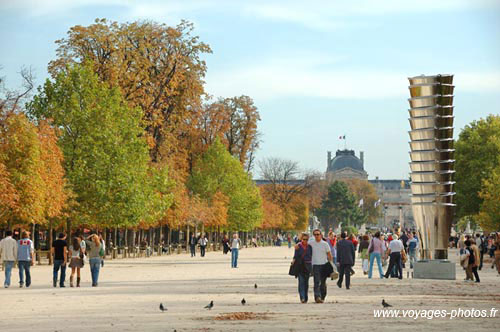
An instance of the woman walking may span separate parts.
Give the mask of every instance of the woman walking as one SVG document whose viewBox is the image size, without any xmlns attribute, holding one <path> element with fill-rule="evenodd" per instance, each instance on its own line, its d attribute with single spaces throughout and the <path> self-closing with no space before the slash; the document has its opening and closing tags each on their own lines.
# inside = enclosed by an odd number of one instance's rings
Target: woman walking
<svg viewBox="0 0 500 332">
<path fill-rule="evenodd" d="M 231 254 L 232 252 L 231 259 L 231 267 L 233 268 L 237 268 L 237 264 L 239 252 L 239 249 L 241 245 L 241 242 L 239 238 L 237 233 L 233 233 L 233 238 L 231 246 Z"/>
<path fill-rule="evenodd" d="M 368 274 L 369 261 L 368 248 L 370 244 L 369 236 L 365 234 L 364 236 L 363 234 L 362 240 L 359 246 L 358 252 L 360 253 L 362 261 L 362 266 L 363 274 L 366 275 Z"/>
<path fill-rule="evenodd" d="M 87 244 L 90 267 L 92 279 L 92 287 L 98 287 L 98 281 L 99 273 L 101 265 L 101 259 L 104 255 L 104 251 L 98 236 L 96 234 L 92 234 L 88 239 L 88 243 Z"/>
<path fill-rule="evenodd" d="M 69 266 L 71 269 L 70 283 L 70 287 L 74 287 L 74 277 L 76 272 L 77 276 L 76 283 L 76 287 L 80 287 L 81 275 L 81 269 L 84 265 L 83 260 L 84 254 L 84 250 L 81 246 L 81 239 L 77 237 L 72 238 L 72 243 L 69 247 L 71 258 Z"/>
<path fill-rule="evenodd" d="M 386 249 L 385 243 L 381 238 L 380 232 L 376 232 L 375 235 L 370 242 L 368 249 L 369 257 L 369 261 L 370 259 L 369 265 L 368 278 L 372 278 L 373 266 L 374 261 L 376 258 L 379 271 L 380 278 L 384 278 L 384 274 L 381 262 L 381 256 L 385 253 Z"/>
<path fill-rule="evenodd" d="M 200 238 L 198 242 L 200 246 L 200 253 L 201 257 L 204 257 L 205 255 L 206 247 L 208 244 L 208 240 L 205 234 L 203 234 Z"/>
<path fill-rule="evenodd" d="M 309 279 L 311 273 L 312 267 L 311 263 L 312 257 L 312 247 L 308 243 L 309 237 L 309 233 L 302 233 L 301 241 L 298 245 L 297 249 L 295 249 L 294 258 L 293 256 L 292 264 L 298 264 L 297 274 L 298 282 L 298 290 L 301 303 L 307 303 L 308 299 L 308 295 Z"/>
<path fill-rule="evenodd" d="M 231 251 L 229 244 L 229 240 L 227 234 L 224 234 L 224 236 L 222 240 L 223 249 L 223 253 L 226 254 L 230 251 Z"/>
</svg>

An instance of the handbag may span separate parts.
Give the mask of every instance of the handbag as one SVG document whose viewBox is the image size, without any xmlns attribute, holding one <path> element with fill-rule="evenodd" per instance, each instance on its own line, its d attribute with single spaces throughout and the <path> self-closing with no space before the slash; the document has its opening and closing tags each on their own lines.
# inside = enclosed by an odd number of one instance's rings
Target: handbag
<svg viewBox="0 0 500 332">
<path fill-rule="evenodd" d="M 372 237 L 370 249 L 368 250 L 368 254 L 371 254 L 374 250 L 373 242 L 373 238 Z"/>
<path fill-rule="evenodd" d="M 403 250 L 401 250 L 401 260 L 403 264 L 407 262 L 407 255 L 405 251 Z"/>
</svg>

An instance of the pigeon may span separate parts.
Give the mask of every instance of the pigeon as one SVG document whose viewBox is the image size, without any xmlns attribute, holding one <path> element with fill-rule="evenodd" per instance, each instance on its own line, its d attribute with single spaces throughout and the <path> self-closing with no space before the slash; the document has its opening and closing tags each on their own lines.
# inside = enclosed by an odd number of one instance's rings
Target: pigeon
<svg viewBox="0 0 500 332">
<path fill-rule="evenodd" d="M 246 300 L 244 298 L 241 300 L 241 304 L 244 305 L 246 304 Z"/>
<path fill-rule="evenodd" d="M 258 285 L 257 287 L 257 284 L 254 284 L 254 288 L 257 289 Z"/>
<path fill-rule="evenodd" d="M 162 312 L 169 310 L 168 309 L 164 307 L 162 303 L 160 303 L 159 308 Z"/>
<path fill-rule="evenodd" d="M 203 308 L 211 310 L 212 309 L 214 305 L 213 301 L 211 301 L 208 305 Z"/>
<path fill-rule="evenodd" d="M 386 302 L 385 301 L 383 298 L 382 303 L 382 304 L 384 308 L 388 307 L 392 307 L 392 305 L 391 305 Z"/>
</svg>

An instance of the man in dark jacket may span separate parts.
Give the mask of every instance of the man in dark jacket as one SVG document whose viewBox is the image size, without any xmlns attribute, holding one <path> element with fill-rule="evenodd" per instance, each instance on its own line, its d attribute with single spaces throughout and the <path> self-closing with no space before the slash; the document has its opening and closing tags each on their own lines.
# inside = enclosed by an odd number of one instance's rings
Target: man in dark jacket
<svg viewBox="0 0 500 332">
<path fill-rule="evenodd" d="M 355 250 L 353 243 L 350 241 L 346 240 L 347 235 L 344 231 L 341 235 L 341 240 L 337 244 L 337 260 L 339 264 L 339 279 L 337 283 L 338 287 L 341 288 L 344 275 L 345 275 L 346 284 L 346 289 L 350 289 L 350 270 L 354 264 Z"/>
</svg>

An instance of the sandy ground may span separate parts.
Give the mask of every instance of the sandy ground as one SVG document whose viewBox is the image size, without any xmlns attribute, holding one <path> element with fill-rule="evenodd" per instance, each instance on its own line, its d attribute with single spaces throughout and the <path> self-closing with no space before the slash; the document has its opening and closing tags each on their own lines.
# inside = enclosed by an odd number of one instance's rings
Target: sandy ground
<svg viewBox="0 0 500 332">
<path fill-rule="evenodd" d="M 481 284 L 463 282 L 464 272 L 457 266 L 457 281 L 447 281 L 404 279 L 369 279 L 362 274 L 360 260 L 356 264 L 351 289 L 339 289 L 333 281 L 328 280 L 328 295 L 325 304 L 312 303 L 312 277 L 310 281 L 310 304 L 299 304 L 296 279 L 287 275 L 293 249 L 267 247 L 240 250 L 239 269 L 230 269 L 230 256 L 217 252 L 210 252 L 204 257 L 191 258 L 186 254 L 147 258 L 106 261 L 101 273 L 99 288 L 90 288 L 90 272 L 87 264 L 82 272 L 82 288 L 69 288 L 69 275 L 65 289 L 51 287 L 51 266 L 35 266 L 32 270 L 32 285 L 29 289 L 17 287 L 18 269 L 13 270 L 13 285 L 8 289 L 0 288 L 0 331 L 232 331 L 331 331 L 340 329 L 370 331 L 388 331 L 406 329 L 414 331 L 438 331 L 451 330 L 498 331 L 500 324 L 500 312 L 493 318 L 417 318 L 374 318 L 374 309 L 382 309 L 381 303 L 382 297 L 397 309 L 483 309 L 500 308 L 500 277 L 488 266 L 480 272 Z M 255 314 L 251 320 L 219 320 L 223 315 L 241 312 Z M 212 300 L 216 306 L 210 311 L 202 308 Z M 161 302 L 169 309 L 162 313 L 158 307 Z M 240 305 L 241 298 L 246 298 L 247 306 Z"/>
</svg>

